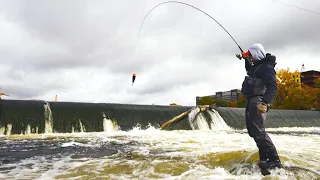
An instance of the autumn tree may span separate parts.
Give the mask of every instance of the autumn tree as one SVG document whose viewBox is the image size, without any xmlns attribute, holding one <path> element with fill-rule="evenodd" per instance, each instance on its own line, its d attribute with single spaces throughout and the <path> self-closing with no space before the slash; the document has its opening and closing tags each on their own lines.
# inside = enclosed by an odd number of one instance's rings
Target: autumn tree
<svg viewBox="0 0 320 180">
<path fill-rule="evenodd" d="M 300 77 L 300 72 L 298 71 L 291 72 L 289 68 L 285 69 L 280 69 L 277 73 L 277 77 L 276 81 L 278 86 L 277 92 L 271 104 L 271 108 L 278 109 L 303 109 L 320 108 L 320 77 L 315 82 L 314 87 L 310 87 L 304 84 L 301 84 Z M 246 98 L 241 94 L 239 99 L 234 102 L 226 100 L 220 99 L 214 99 L 209 96 L 202 97 L 199 101 L 198 105 L 212 105 L 214 104 L 219 107 L 234 107 L 245 108 L 247 103 Z"/>
<path fill-rule="evenodd" d="M 228 107 L 228 101 L 221 99 L 216 99 L 215 101 L 214 99 L 214 104 L 218 107 Z"/>
<path fill-rule="evenodd" d="M 320 78 L 317 78 L 315 81 L 314 87 L 316 88 L 320 88 Z"/>
<path fill-rule="evenodd" d="M 227 106 L 228 107 L 237 107 L 236 104 L 237 103 L 229 100 L 227 102 L 226 100 Z"/>
<path fill-rule="evenodd" d="M 285 109 L 309 109 L 317 106 L 317 95 L 319 91 L 318 88 L 313 88 L 306 85 L 299 83 L 301 82 L 296 80 L 299 78 L 297 78 L 300 73 L 299 71 L 290 72 L 290 71 L 289 67 L 288 69 L 281 69 L 281 70 L 277 72 L 277 80 L 278 90 L 276 94 L 276 96 L 273 102 L 272 103 L 272 107 L 274 108 Z"/>
<path fill-rule="evenodd" d="M 318 90 L 317 95 L 317 101 L 316 108 L 320 109 L 320 78 L 318 78 L 315 80 L 315 84 L 314 87 L 317 88 L 317 92 Z"/>
<path fill-rule="evenodd" d="M 232 101 L 220 99 L 215 99 L 215 100 L 209 96 L 205 96 L 201 98 L 200 97 L 198 104 L 201 105 L 211 105 L 213 104 L 218 107 L 234 107 L 236 106 Z"/>
<path fill-rule="evenodd" d="M 215 102 L 214 101 L 210 96 L 205 96 L 203 97 L 202 97 L 199 99 L 199 103 L 197 104 L 202 105 L 211 105 Z"/>
<path fill-rule="evenodd" d="M 241 94 L 239 98 L 235 103 L 236 107 L 245 108 L 247 103 L 247 99 Z"/>
<path fill-rule="evenodd" d="M 317 101 L 316 108 L 320 109 L 320 91 L 319 89 L 317 97 Z"/>
</svg>

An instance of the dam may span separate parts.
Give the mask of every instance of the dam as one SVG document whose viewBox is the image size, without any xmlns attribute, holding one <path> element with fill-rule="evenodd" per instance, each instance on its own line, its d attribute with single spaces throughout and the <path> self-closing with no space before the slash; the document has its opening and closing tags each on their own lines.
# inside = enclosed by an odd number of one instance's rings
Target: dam
<svg viewBox="0 0 320 180">
<path fill-rule="evenodd" d="M 0 179 L 165 179 L 264 179 L 256 164 L 258 160 L 258 151 L 253 139 L 248 136 L 245 129 L 244 108 L 235 108 L 221 107 L 215 108 L 196 106 L 173 106 L 100 103 L 62 102 L 16 100 L 0 100 Z M 320 179 L 319 155 L 320 143 L 320 111 L 280 110 L 271 109 L 265 122 L 267 131 L 277 147 L 280 158 L 285 168 L 272 171 L 271 177 L 278 179 Z"/>
<path fill-rule="evenodd" d="M 60 133 L 83 132 L 101 132 L 107 130 L 106 123 L 111 123 L 121 130 L 126 131 L 138 125 L 143 129 L 150 125 L 156 127 L 163 123 L 184 112 L 194 108 L 193 116 L 199 116 L 198 121 L 204 120 L 206 125 L 204 126 L 215 125 L 222 122 L 234 129 L 245 129 L 245 108 L 235 108 L 219 107 L 214 110 L 209 110 L 202 112 L 197 111 L 197 107 L 187 106 L 140 105 L 128 104 L 98 103 L 57 102 L 19 100 L 0 100 L 0 134 L 19 134 L 42 133 Z M 267 128 L 292 127 L 320 127 L 320 111 L 292 110 L 277 110 L 271 109 L 268 114 L 265 124 Z M 172 124 L 169 129 L 178 129 L 187 130 L 198 129 L 188 119 L 189 116 L 185 116 L 177 123 Z M 194 114 L 196 112 L 200 114 Z"/>
</svg>

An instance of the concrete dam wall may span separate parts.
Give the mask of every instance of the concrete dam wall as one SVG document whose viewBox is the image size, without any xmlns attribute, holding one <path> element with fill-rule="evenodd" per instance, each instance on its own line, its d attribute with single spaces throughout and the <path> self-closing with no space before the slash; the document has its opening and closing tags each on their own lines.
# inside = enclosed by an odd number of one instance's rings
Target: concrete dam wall
<svg viewBox="0 0 320 180">
<path fill-rule="evenodd" d="M 172 106 L 150 105 L 121 104 L 107 103 L 92 103 L 70 102 L 52 102 L 24 100 L 0 100 L 0 134 L 8 134 L 51 133 L 93 132 L 98 132 L 107 131 L 110 123 L 122 130 L 126 131 L 138 126 L 145 130 L 149 125 L 159 128 L 161 124 L 191 109 L 197 109 L 192 106 Z M 320 112 L 318 111 L 277 110 L 271 109 L 266 120 L 266 127 L 320 127 Z M 201 121 L 208 124 L 213 127 L 222 121 L 234 129 L 245 129 L 244 108 L 230 108 L 220 107 L 212 111 L 207 110 L 199 113 L 192 121 Z M 190 130 L 194 129 L 196 126 L 203 127 L 203 124 L 193 125 L 190 120 L 190 116 L 183 116 L 178 120 L 171 124 L 166 130 L 173 130 L 177 129 Z"/>
<path fill-rule="evenodd" d="M 30 133 L 50 133 L 54 132 L 59 133 L 81 132 L 83 130 L 87 132 L 100 132 L 105 130 L 105 124 L 111 121 L 121 128 L 121 130 L 128 130 L 135 126 L 139 125 L 143 128 L 146 128 L 149 124 L 156 127 L 159 127 L 159 123 L 162 123 L 188 110 L 193 107 L 179 106 L 142 105 L 119 104 L 107 103 L 89 103 L 67 102 L 54 102 L 38 101 L 16 100 L 0 100 L 0 134 L 7 134 L 9 131 L 11 134 Z"/>
</svg>

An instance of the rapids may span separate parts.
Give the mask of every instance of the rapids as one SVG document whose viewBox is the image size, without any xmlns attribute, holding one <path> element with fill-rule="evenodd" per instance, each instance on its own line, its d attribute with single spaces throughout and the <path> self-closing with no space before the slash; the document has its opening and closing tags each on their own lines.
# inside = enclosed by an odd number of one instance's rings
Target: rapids
<svg viewBox="0 0 320 180">
<path fill-rule="evenodd" d="M 159 124 L 191 108 L 187 107 L 147 106 L 103 104 L 57 103 L 18 101 L 1 101 L 0 138 L 0 179 L 40 179 L 112 179 L 116 180 L 129 179 L 167 179 L 171 180 L 190 179 L 238 180 L 243 179 L 290 179 L 305 180 L 320 179 L 320 141 L 319 112 L 313 111 L 302 111 L 272 110 L 266 122 L 266 130 L 274 143 L 285 168 L 273 170 L 270 176 L 262 176 L 257 166 L 258 156 L 258 150 L 253 139 L 247 134 L 243 118 L 244 109 L 236 108 L 222 108 L 207 110 L 200 113 L 200 108 L 193 107 L 189 114 L 165 129 L 159 130 Z"/>
<path fill-rule="evenodd" d="M 267 129 L 278 150 L 283 165 L 290 168 L 273 170 L 270 176 L 262 177 L 256 164 L 258 156 L 255 143 L 248 135 L 245 130 L 213 130 L 209 129 L 197 130 L 176 130 L 170 131 L 160 130 L 151 126 L 147 129 L 141 129 L 137 126 L 128 131 L 117 130 L 108 132 L 56 133 L 0 136 L 0 179 L 191 179 L 273 179 L 320 179 L 320 155 L 320 128 L 279 128 Z"/>
</svg>

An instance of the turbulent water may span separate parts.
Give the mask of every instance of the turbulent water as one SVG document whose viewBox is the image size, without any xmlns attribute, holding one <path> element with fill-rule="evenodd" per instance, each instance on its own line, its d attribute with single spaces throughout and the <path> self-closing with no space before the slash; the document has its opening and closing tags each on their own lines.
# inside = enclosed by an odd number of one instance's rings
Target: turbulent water
<svg viewBox="0 0 320 180">
<path fill-rule="evenodd" d="M 188 179 L 192 180 L 199 179 L 298 179 L 320 179 L 320 128 L 279 128 L 267 129 L 276 146 L 283 164 L 286 168 L 273 170 L 270 176 L 262 176 L 257 165 L 258 157 L 257 148 L 254 141 L 250 138 L 245 130 L 235 130 L 227 125 L 217 111 L 213 110 L 207 111 L 206 115 L 201 113 L 199 108 L 194 108 L 188 116 L 188 121 L 192 130 L 176 130 L 168 131 L 158 129 L 150 125 L 148 129 L 143 130 L 138 126 L 128 131 L 122 131 L 118 125 L 103 114 L 103 132 L 85 132 L 86 130 L 79 119 L 80 132 L 75 132 L 73 127 L 72 133 L 53 133 L 51 111 L 47 111 L 46 115 L 45 134 L 31 134 L 30 127 L 24 135 L 12 135 L 9 127 L 5 134 L 1 129 L 0 134 L 0 179 L 108 179 Z"/>
<path fill-rule="evenodd" d="M 113 131 L 94 133 L 46 134 L 39 134 L 0 136 L 0 179 L 132 179 L 229 179 L 320 179 L 320 128 L 289 128 L 267 129 L 279 152 L 280 157 L 286 169 L 275 169 L 269 177 L 262 176 L 256 164 L 257 160 L 257 149 L 255 143 L 248 135 L 245 130 L 239 131 L 230 129 L 226 130 L 213 130 L 209 129 L 185 131 L 186 130 L 165 131 L 151 127 L 145 130 L 136 127 L 129 131 Z"/>
</svg>

